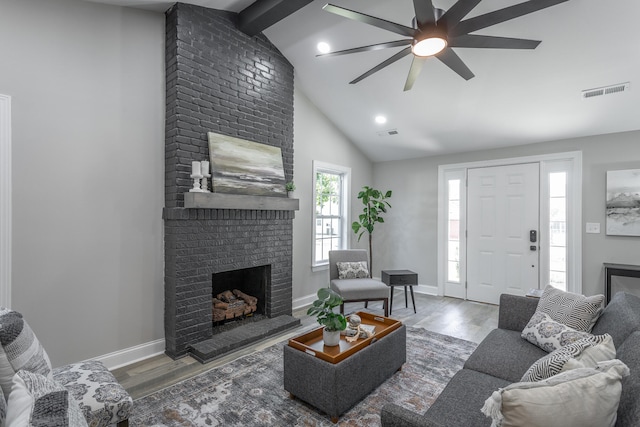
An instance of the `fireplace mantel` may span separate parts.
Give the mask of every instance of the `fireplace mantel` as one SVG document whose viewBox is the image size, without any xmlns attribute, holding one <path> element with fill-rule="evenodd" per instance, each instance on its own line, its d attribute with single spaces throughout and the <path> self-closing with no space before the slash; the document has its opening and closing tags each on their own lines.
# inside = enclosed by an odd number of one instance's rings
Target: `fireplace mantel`
<svg viewBox="0 0 640 427">
<path fill-rule="evenodd" d="M 255 196 L 218 193 L 208 193 L 186 192 L 184 195 L 184 208 L 211 209 L 231 209 L 254 210 L 273 210 L 294 211 L 299 210 L 299 199 L 282 197 Z"/>
</svg>

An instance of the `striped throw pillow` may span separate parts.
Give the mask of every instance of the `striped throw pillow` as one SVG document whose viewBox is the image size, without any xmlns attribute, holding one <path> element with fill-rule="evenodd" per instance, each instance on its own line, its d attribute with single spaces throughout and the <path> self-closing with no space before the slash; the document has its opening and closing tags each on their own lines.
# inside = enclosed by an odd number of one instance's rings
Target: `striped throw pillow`
<svg viewBox="0 0 640 427">
<path fill-rule="evenodd" d="M 611 337 L 608 333 L 603 335 L 594 335 L 584 338 L 560 348 L 541 358 L 534 363 L 527 371 L 520 381 L 538 381 L 546 379 L 566 370 L 581 367 L 591 368 L 596 366 L 598 362 L 614 359 L 617 353 Z"/>
<path fill-rule="evenodd" d="M 45 350 L 29 326 L 20 313 L 6 308 L 0 308 L 0 386 L 7 400 L 11 390 L 13 376 L 20 370 L 24 370 L 40 374 L 52 380 L 52 368 L 50 360 Z"/>
</svg>

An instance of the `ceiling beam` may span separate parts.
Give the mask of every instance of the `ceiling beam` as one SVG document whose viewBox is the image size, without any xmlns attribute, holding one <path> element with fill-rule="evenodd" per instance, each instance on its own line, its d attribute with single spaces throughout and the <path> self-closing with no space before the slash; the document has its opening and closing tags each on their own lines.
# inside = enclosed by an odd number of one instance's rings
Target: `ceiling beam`
<svg viewBox="0 0 640 427">
<path fill-rule="evenodd" d="M 254 36 L 308 4 L 313 0 L 256 0 L 255 2 L 240 12 L 238 16 L 237 26 L 241 31 L 250 36 Z"/>
</svg>

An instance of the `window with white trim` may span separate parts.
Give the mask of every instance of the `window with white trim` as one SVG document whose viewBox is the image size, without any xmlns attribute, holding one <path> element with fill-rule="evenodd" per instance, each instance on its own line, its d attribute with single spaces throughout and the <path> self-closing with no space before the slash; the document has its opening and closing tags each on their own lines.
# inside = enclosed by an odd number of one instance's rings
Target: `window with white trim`
<svg viewBox="0 0 640 427">
<path fill-rule="evenodd" d="M 346 249 L 348 245 L 348 201 L 350 190 L 349 184 L 351 169 L 314 160 L 313 167 L 313 198 L 314 204 L 312 234 L 312 267 L 328 265 L 328 254 L 330 250 Z"/>
</svg>

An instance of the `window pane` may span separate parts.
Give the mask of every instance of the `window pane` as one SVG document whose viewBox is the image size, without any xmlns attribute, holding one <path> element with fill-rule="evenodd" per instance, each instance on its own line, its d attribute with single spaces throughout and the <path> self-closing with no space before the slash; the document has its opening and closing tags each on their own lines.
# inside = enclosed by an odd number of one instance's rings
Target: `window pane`
<svg viewBox="0 0 640 427">
<path fill-rule="evenodd" d="M 449 241 L 448 254 L 448 260 L 451 261 L 458 261 L 459 259 L 459 242 L 457 241 Z"/>
<path fill-rule="evenodd" d="M 549 181 L 550 197 L 562 197 L 562 198 L 566 197 L 566 172 L 559 172 L 555 173 L 549 173 Z"/>
<path fill-rule="evenodd" d="M 456 179 L 454 180 L 449 180 L 448 183 L 448 196 L 449 200 L 459 200 L 460 198 L 460 180 Z"/>
<path fill-rule="evenodd" d="M 459 220 L 460 214 L 460 202 L 456 200 L 457 201 L 449 201 L 449 220 L 456 219 L 454 220 Z"/>
<path fill-rule="evenodd" d="M 316 196 L 316 207 L 315 209 L 316 221 L 314 233 L 314 253 L 314 263 L 326 263 L 328 259 L 329 250 L 344 249 L 343 245 L 344 241 L 342 234 L 344 228 L 342 190 L 343 175 L 336 173 L 316 171 L 316 186 L 315 190 Z"/>
<path fill-rule="evenodd" d="M 562 198 L 551 198 L 549 202 L 550 202 L 550 221 L 566 221 L 566 200 L 563 196 Z"/>
<path fill-rule="evenodd" d="M 453 282 L 459 282 L 460 280 L 459 267 L 459 262 L 455 261 L 449 261 L 448 264 L 448 281 Z"/>
<path fill-rule="evenodd" d="M 565 272 L 561 272 L 551 271 L 550 274 L 550 284 L 555 287 L 562 290 L 566 291 L 567 290 L 566 285 L 566 274 Z"/>
<path fill-rule="evenodd" d="M 550 253 L 550 269 L 553 271 L 559 271 L 563 272 L 566 271 L 566 248 L 562 247 L 551 246 L 549 249 Z"/>
</svg>

